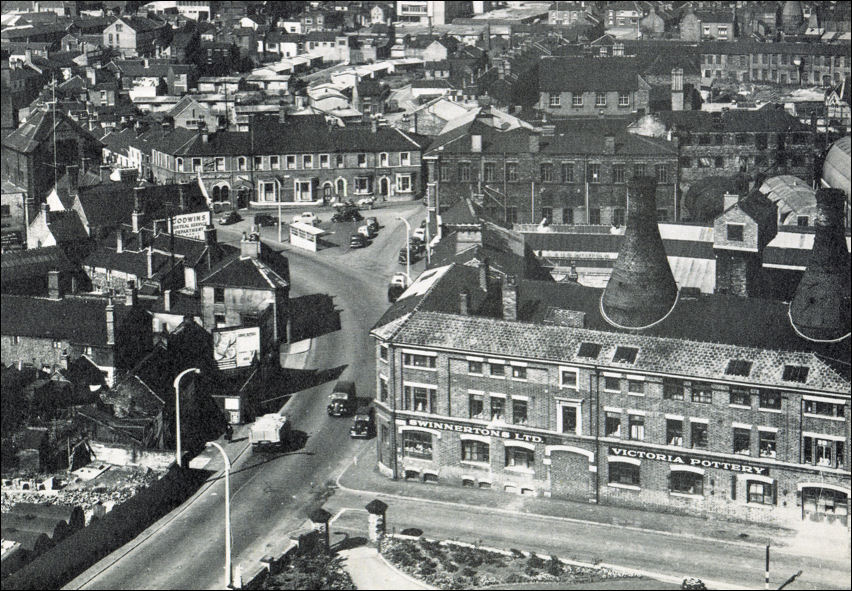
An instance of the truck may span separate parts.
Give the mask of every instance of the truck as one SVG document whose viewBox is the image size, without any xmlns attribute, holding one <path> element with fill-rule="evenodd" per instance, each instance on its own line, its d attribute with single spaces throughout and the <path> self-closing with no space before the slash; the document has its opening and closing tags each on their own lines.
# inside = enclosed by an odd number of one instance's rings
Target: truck
<svg viewBox="0 0 852 591">
<path fill-rule="evenodd" d="M 335 385 L 330 396 L 330 401 L 327 407 L 327 412 L 329 416 L 348 416 L 353 415 L 357 407 L 356 389 L 354 382 L 346 380 L 338 380 Z"/>
<path fill-rule="evenodd" d="M 368 439 L 374 436 L 375 432 L 375 424 L 373 407 L 362 407 L 357 410 L 353 419 L 352 427 L 350 429 L 350 438 L 363 438 Z"/>
<path fill-rule="evenodd" d="M 259 416 L 251 426 L 250 431 L 250 441 L 253 448 L 263 448 L 276 446 L 281 447 L 285 447 L 289 444 L 291 431 L 291 424 L 288 417 L 275 413 Z"/>
</svg>

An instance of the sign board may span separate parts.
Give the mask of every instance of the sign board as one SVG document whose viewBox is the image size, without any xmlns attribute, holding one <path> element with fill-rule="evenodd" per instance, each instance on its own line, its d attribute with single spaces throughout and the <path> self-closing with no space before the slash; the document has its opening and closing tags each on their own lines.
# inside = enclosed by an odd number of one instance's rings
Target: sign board
<svg viewBox="0 0 852 591">
<path fill-rule="evenodd" d="M 208 209 L 207 211 L 179 214 L 172 216 L 171 221 L 167 221 L 168 233 L 170 233 L 173 226 L 175 236 L 179 236 L 203 240 L 205 238 L 204 229 L 212 223 L 212 214 Z"/>
<path fill-rule="evenodd" d="M 471 434 L 532 443 L 545 443 L 545 439 L 542 435 L 524 433 L 514 430 L 510 430 L 497 427 L 458 424 L 441 421 L 437 421 L 409 418 L 406 425 L 431 429 L 452 431 L 465 434 Z"/>
<path fill-rule="evenodd" d="M 768 476 L 770 468 L 729 461 L 723 461 L 677 453 L 669 453 L 632 449 L 609 446 L 609 456 L 616 456 L 640 459 L 646 459 L 701 468 L 711 468 L 753 474 Z"/>
<path fill-rule="evenodd" d="M 249 366 L 255 358 L 260 358 L 260 327 L 250 327 L 249 328 L 219 329 L 213 331 L 214 349 L 214 357 L 219 369 L 230 369 Z"/>
</svg>

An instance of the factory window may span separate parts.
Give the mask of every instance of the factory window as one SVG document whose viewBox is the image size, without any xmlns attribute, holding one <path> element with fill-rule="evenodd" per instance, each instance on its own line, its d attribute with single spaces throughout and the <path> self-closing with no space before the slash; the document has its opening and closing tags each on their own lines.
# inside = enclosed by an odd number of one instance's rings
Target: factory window
<svg viewBox="0 0 852 591">
<path fill-rule="evenodd" d="M 565 183 L 574 182 L 574 164 L 565 162 L 561 164 L 562 182 Z"/>
<path fill-rule="evenodd" d="M 806 366 L 801 366 L 785 365 L 783 371 L 782 380 L 801 383 L 805 383 L 810 369 Z"/>
<path fill-rule="evenodd" d="M 690 426 L 691 428 L 691 447 L 698 449 L 707 449 L 709 441 L 708 423 L 698 422 L 691 422 Z"/>
<path fill-rule="evenodd" d="M 605 437 L 621 437 L 621 413 L 607 412 L 605 419 Z"/>
<path fill-rule="evenodd" d="M 697 382 L 692 383 L 691 396 L 693 402 L 708 404 L 712 403 L 712 387 L 711 383 Z"/>
<path fill-rule="evenodd" d="M 380 377 L 380 402 L 386 402 L 389 397 L 388 382 L 386 378 Z"/>
<path fill-rule="evenodd" d="M 491 396 L 490 399 L 490 417 L 492 421 L 504 421 L 506 403 L 505 399 L 501 397 Z"/>
<path fill-rule="evenodd" d="M 579 434 L 580 430 L 580 422 L 579 405 L 572 403 L 558 403 L 557 426 L 557 430 L 562 433 Z"/>
<path fill-rule="evenodd" d="M 611 461 L 608 465 L 609 476 L 607 481 L 611 484 L 618 484 L 638 487 L 640 484 L 640 466 L 631 463 L 615 461 Z"/>
<path fill-rule="evenodd" d="M 816 436 L 804 436 L 802 449 L 803 453 L 802 462 L 824 467 L 842 468 L 844 456 L 843 441 L 830 439 Z"/>
<path fill-rule="evenodd" d="M 772 390 L 761 390 L 759 398 L 759 408 L 764 409 L 777 410 L 781 410 L 781 396 L 780 392 Z"/>
<path fill-rule="evenodd" d="M 644 395 L 644 382 L 639 380 L 628 380 L 628 393 L 636 395 Z"/>
<path fill-rule="evenodd" d="M 634 415 L 632 413 L 629 417 L 629 439 L 639 441 L 644 440 L 645 428 L 644 430 L 645 422 L 645 417 L 642 415 Z"/>
<path fill-rule="evenodd" d="M 572 97 L 572 106 L 577 107 L 582 107 L 584 103 L 583 102 L 583 98 L 582 94 L 578 93 L 574 93 Z"/>
<path fill-rule="evenodd" d="M 592 183 L 601 183 L 601 165 L 596 163 L 588 164 L 587 175 L 587 182 Z"/>
<path fill-rule="evenodd" d="M 481 394 L 469 394 L 469 417 L 476 419 L 484 419 L 484 396 Z"/>
<path fill-rule="evenodd" d="M 528 404 L 526 400 L 520 399 L 512 399 L 512 423 L 524 425 L 528 423 Z"/>
<path fill-rule="evenodd" d="M 680 419 L 666 419 L 666 441 L 667 445 L 682 447 L 683 445 L 683 421 Z"/>
<path fill-rule="evenodd" d="M 727 375 L 741 376 L 745 377 L 749 376 L 753 362 L 740 359 L 730 359 L 727 366 L 725 373 Z"/>
<path fill-rule="evenodd" d="M 505 373 L 505 365 L 500 363 L 489 363 L 489 374 L 493 377 L 504 377 Z"/>
<path fill-rule="evenodd" d="M 804 399 L 803 402 L 803 411 L 805 414 L 835 418 L 843 418 L 843 403 L 836 403 Z"/>
<path fill-rule="evenodd" d="M 751 437 L 751 430 L 744 428 L 733 428 L 733 453 L 740 455 L 751 455 L 750 445 Z"/>
<path fill-rule="evenodd" d="M 434 369 L 436 366 L 436 357 L 434 356 L 420 355 L 408 353 L 403 353 L 403 367 Z"/>
<path fill-rule="evenodd" d="M 659 164 L 655 166 L 655 170 L 658 183 L 667 183 L 668 181 L 667 166 L 663 164 Z"/>
<path fill-rule="evenodd" d="M 436 412 L 436 389 L 417 386 L 413 386 L 405 385 L 403 389 L 404 403 L 404 408 L 420 412 L 432 413 Z"/>
<path fill-rule="evenodd" d="M 433 447 L 432 440 L 432 435 L 429 433 L 414 431 L 405 431 L 403 434 L 403 456 L 408 457 L 431 460 Z"/>
<path fill-rule="evenodd" d="M 505 466 L 508 468 L 520 468 L 530 470 L 534 468 L 534 451 L 520 447 L 508 446 L 505 449 Z"/>
<path fill-rule="evenodd" d="M 750 391 L 748 388 L 732 386 L 730 392 L 730 405 L 750 406 Z"/>
<path fill-rule="evenodd" d="M 496 180 L 496 164 L 492 162 L 487 162 L 483 164 L 483 181 L 487 182 L 491 182 Z"/>
<path fill-rule="evenodd" d="M 489 444 L 484 442 L 469 440 L 464 440 L 461 442 L 462 450 L 462 461 L 488 463 L 490 459 L 489 452 Z"/>
<path fill-rule="evenodd" d="M 727 236 L 728 241 L 742 242 L 744 239 L 744 224 L 733 224 L 729 223 L 726 224 Z"/>
<path fill-rule="evenodd" d="M 565 388 L 572 388 L 576 389 L 578 385 L 578 369 L 560 368 L 560 387 Z"/>
<path fill-rule="evenodd" d="M 605 376 L 604 379 L 604 390 L 611 392 L 620 392 L 621 388 L 621 380 L 616 377 Z"/>
<path fill-rule="evenodd" d="M 613 357 L 613 362 L 620 363 L 632 364 L 635 362 L 638 352 L 638 348 L 630 347 L 618 346 Z"/>
<path fill-rule="evenodd" d="M 774 484 L 772 484 L 760 481 L 747 481 L 747 486 L 748 502 L 752 503 L 768 505 L 776 505 L 776 488 Z"/>
<path fill-rule="evenodd" d="M 471 374 L 482 375 L 483 371 L 483 362 L 479 361 L 474 361 L 470 360 L 472 361 L 468 361 L 468 373 Z"/>
<path fill-rule="evenodd" d="M 775 458 L 777 449 L 776 436 L 776 431 L 762 430 L 759 429 L 759 453 L 760 457 L 771 458 Z"/>
<path fill-rule="evenodd" d="M 703 475 L 701 474 L 689 471 L 672 471 L 669 478 L 670 482 L 670 491 L 676 493 L 694 495 L 703 495 Z"/>
<path fill-rule="evenodd" d="M 512 379 L 522 380 L 526 380 L 527 376 L 527 372 L 526 367 L 511 366 Z"/>
</svg>

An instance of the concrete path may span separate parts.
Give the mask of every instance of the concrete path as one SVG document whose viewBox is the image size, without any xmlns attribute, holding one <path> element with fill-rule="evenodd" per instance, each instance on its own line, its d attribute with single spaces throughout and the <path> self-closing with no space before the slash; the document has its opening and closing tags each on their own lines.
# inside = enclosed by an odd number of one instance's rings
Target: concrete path
<svg viewBox="0 0 852 591">
<path fill-rule="evenodd" d="M 386 590 L 425 590 L 434 588 L 412 578 L 393 567 L 383 559 L 375 548 L 363 546 L 337 552 L 344 560 L 343 565 L 349 573 L 357 589 Z"/>
</svg>

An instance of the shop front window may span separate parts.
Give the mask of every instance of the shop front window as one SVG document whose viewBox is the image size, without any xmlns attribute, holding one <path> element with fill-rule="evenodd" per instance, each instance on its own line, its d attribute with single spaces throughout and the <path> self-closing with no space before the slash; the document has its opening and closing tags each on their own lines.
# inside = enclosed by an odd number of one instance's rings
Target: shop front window
<svg viewBox="0 0 852 591">
<path fill-rule="evenodd" d="M 519 468 L 529 470 L 534 469 L 534 451 L 523 448 L 511 446 L 507 446 L 505 449 L 505 467 L 510 468 Z"/>
<path fill-rule="evenodd" d="M 670 475 L 670 491 L 674 493 L 694 495 L 703 495 L 703 475 L 698 473 L 687 471 L 672 471 Z"/>
<path fill-rule="evenodd" d="M 432 435 L 429 433 L 414 431 L 405 431 L 403 434 L 403 455 L 406 457 L 421 459 L 432 460 L 433 456 L 433 450 Z"/>
<path fill-rule="evenodd" d="M 609 475 L 608 482 L 611 484 L 618 484 L 632 486 L 640 486 L 640 467 L 631 463 L 617 462 L 611 462 L 609 465 Z"/>
</svg>

